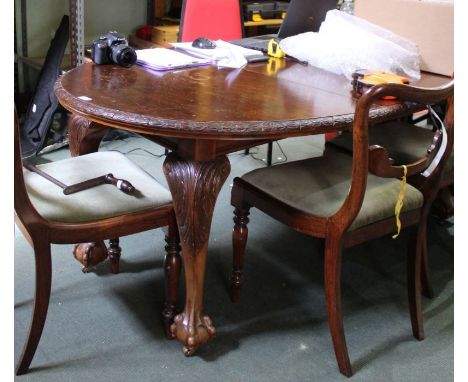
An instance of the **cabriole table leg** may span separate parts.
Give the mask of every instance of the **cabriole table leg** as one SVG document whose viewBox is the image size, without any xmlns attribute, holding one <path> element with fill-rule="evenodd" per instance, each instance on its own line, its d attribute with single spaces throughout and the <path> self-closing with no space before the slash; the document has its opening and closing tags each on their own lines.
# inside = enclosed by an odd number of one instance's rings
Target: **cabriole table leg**
<svg viewBox="0 0 468 382">
<path fill-rule="evenodd" d="M 179 229 L 185 273 L 186 285 L 186 296 L 185 307 L 182 313 L 176 316 L 171 327 L 171 334 L 184 344 L 184 355 L 192 355 L 198 347 L 202 346 L 212 338 L 216 332 L 209 316 L 202 316 L 203 305 L 204 279 L 208 242 L 213 212 L 218 194 L 230 171 L 230 164 L 225 155 L 212 160 L 202 161 L 192 161 L 179 158 L 176 153 L 170 153 L 164 163 L 164 172 L 173 197 L 173 201 Z"/>
<path fill-rule="evenodd" d="M 77 156 L 97 152 L 101 141 L 108 129 L 106 126 L 96 123 L 77 115 L 72 115 L 69 120 L 67 126 L 69 138 L 69 148 L 72 156 Z"/>
</svg>

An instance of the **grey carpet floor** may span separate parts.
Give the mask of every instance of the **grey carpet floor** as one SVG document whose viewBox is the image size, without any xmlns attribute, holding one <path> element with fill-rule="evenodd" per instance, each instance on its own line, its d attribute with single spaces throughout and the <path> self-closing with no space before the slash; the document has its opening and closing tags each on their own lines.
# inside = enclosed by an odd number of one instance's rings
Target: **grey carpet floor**
<svg viewBox="0 0 468 382">
<path fill-rule="evenodd" d="M 245 272 L 245 283 L 239 304 L 230 303 L 228 292 L 228 277 L 231 265 L 232 210 L 229 201 L 232 178 L 263 164 L 266 146 L 251 150 L 258 160 L 239 152 L 229 155 L 232 171 L 221 192 L 215 208 L 206 274 L 205 311 L 212 318 L 217 330 L 216 338 L 192 357 L 184 357 L 179 342 L 165 340 L 160 318 L 163 296 L 164 235 L 161 229 L 121 238 L 122 255 L 120 275 L 110 274 L 108 263 L 102 263 L 91 273 L 83 274 L 68 245 L 53 245 L 53 284 L 48 316 L 42 338 L 28 374 L 14 378 L 19 381 L 240 381 L 346 381 L 337 369 L 327 324 L 323 286 L 323 261 L 320 241 L 297 233 L 256 210 L 251 210 Z M 423 300 L 426 340 L 419 342 L 412 337 L 407 303 L 405 265 L 407 233 L 402 233 L 396 241 L 386 237 L 344 251 L 342 281 L 344 321 L 351 361 L 355 372 L 352 381 L 453 381 L 453 220 L 443 223 L 431 218 L 429 225 L 429 252 L 436 298 Z M 34 263 L 32 250 L 17 229 L 15 236 L 15 362 L 19 356 L 29 323 L 34 285 Z M 165 184 L 161 168 L 163 160 L 161 147 L 137 138 L 102 143 L 101 150 L 115 149 L 123 152 Z M 311 137 L 282 141 L 281 145 L 289 160 L 321 154 L 322 138 Z M 63 149 L 43 156 L 43 161 L 68 157 L 68 149 Z M 284 155 L 276 144 L 274 161 L 284 161 Z M 180 303 L 182 307 L 184 292 L 180 286 Z"/>
</svg>

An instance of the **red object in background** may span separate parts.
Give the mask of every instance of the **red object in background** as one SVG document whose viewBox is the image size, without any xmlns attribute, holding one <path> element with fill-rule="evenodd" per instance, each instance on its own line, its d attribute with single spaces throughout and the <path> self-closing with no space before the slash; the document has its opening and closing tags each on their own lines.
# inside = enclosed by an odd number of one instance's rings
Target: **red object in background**
<svg viewBox="0 0 468 382">
<path fill-rule="evenodd" d="M 136 30 L 136 37 L 137 37 L 144 40 L 151 41 L 152 30 L 152 26 L 150 25 L 144 25 Z"/>
<path fill-rule="evenodd" d="M 194 41 L 196 38 L 203 37 L 215 40 L 220 39 L 225 41 L 242 38 L 242 21 L 239 0 L 184 0 L 182 8 L 179 39 L 180 42 Z"/>
<path fill-rule="evenodd" d="M 337 132 L 328 132 L 330 133 L 325 133 L 325 142 L 329 142 L 330 141 L 337 136 Z"/>
</svg>

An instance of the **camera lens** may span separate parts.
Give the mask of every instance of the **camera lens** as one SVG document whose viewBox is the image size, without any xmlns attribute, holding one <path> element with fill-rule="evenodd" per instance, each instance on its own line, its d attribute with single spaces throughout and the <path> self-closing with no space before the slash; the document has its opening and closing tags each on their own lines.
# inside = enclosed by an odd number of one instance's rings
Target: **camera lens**
<svg viewBox="0 0 468 382">
<path fill-rule="evenodd" d="M 125 67 L 129 67 L 136 63 L 137 57 L 136 53 L 133 48 L 123 44 L 119 44 L 112 47 L 112 61 L 121 66 Z"/>
</svg>

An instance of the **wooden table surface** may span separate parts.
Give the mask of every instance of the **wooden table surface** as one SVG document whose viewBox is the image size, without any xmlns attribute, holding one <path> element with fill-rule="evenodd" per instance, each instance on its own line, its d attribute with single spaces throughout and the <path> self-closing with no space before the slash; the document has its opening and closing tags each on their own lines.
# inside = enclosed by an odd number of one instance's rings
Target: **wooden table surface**
<svg viewBox="0 0 468 382">
<path fill-rule="evenodd" d="M 220 69 L 213 66 L 165 72 L 152 72 L 136 66 L 128 69 L 113 65 L 82 65 L 60 79 L 55 88 L 61 103 L 70 110 L 99 122 L 135 131 L 165 136 L 225 139 L 238 139 L 267 137 L 276 138 L 317 133 L 342 128 L 350 122 L 351 115 L 354 111 L 355 102 L 351 95 L 350 81 L 343 77 L 312 67 L 277 59 L 269 66 L 262 64 L 248 65 L 244 70 Z M 445 78 L 432 75 L 421 81 L 424 85 L 442 83 Z M 390 113 L 401 113 L 401 105 L 396 103 L 390 111 L 388 107 L 381 110 L 386 119 Z"/>
<path fill-rule="evenodd" d="M 230 171 L 229 162 L 225 154 L 276 139 L 342 130 L 352 125 L 355 104 L 350 83 L 346 78 L 309 66 L 281 59 L 272 59 L 267 63 L 250 64 L 241 69 L 219 69 L 213 66 L 163 72 L 155 72 L 136 66 L 125 68 L 113 65 L 84 64 L 70 71 L 57 80 L 55 91 L 60 103 L 74 114 L 69 125 L 71 154 L 78 155 L 97 150 L 100 141 L 110 126 L 139 133 L 173 150 L 164 162 L 164 172 L 172 194 L 180 233 L 186 280 L 186 298 L 184 311 L 175 318 L 171 331 L 184 345 L 184 353 L 191 354 L 215 335 L 215 329 L 209 317 L 203 315 L 203 298 L 204 276 L 212 214 L 218 193 Z M 416 105 L 404 104 L 394 101 L 384 101 L 370 112 L 372 123 L 405 115 L 421 108 Z M 447 77 L 424 74 L 417 85 L 431 87 L 448 82 Z"/>
</svg>

